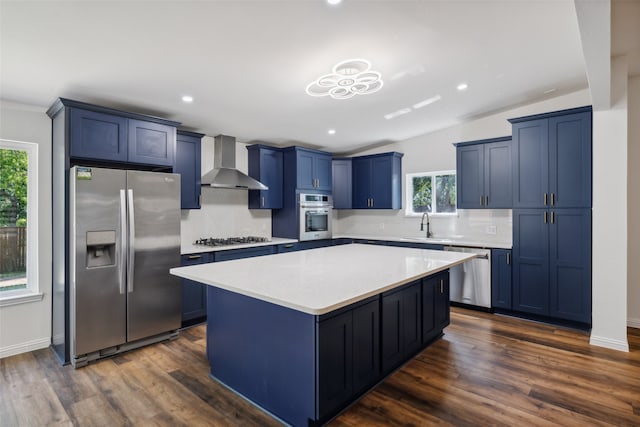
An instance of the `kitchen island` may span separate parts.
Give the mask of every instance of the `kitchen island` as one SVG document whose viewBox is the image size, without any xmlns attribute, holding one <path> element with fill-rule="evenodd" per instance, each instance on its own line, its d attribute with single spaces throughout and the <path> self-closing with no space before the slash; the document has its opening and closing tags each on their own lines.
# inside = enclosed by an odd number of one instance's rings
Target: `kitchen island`
<svg viewBox="0 0 640 427">
<path fill-rule="evenodd" d="M 448 268 L 471 259 L 474 255 L 429 250 L 353 244 L 246 259 L 170 269 L 172 274 L 209 285 L 207 294 L 207 352 L 212 377 L 287 423 L 297 426 L 319 425 L 327 421 L 399 366 L 440 336 L 449 319 Z"/>
</svg>

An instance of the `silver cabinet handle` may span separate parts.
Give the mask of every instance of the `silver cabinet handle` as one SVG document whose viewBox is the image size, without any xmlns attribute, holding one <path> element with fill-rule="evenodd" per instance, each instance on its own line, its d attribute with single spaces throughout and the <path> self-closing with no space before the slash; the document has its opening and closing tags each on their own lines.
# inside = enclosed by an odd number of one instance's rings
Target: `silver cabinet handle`
<svg viewBox="0 0 640 427">
<path fill-rule="evenodd" d="M 264 207 L 265 203 L 265 198 L 263 195 L 261 198 L 261 206 Z"/>
<path fill-rule="evenodd" d="M 290 248 L 294 247 L 294 244 L 288 244 L 284 245 L 284 248 Z"/>
<path fill-rule="evenodd" d="M 546 210 L 543 214 L 544 222 L 544 224 L 547 224 L 547 214 Z"/>
<path fill-rule="evenodd" d="M 551 206 L 554 206 L 555 204 L 555 193 L 551 193 Z"/>
<path fill-rule="evenodd" d="M 506 264 L 509 265 L 511 264 L 511 253 L 509 252 L 507 252 L 506 257 Z"/>
<path fill-rule="evenodd" d="M 134 291 L 134 276 L 135 254 L 135 218 L 134 205 L 133 192 L 132 188 L 127 190 L 128 196 L 128 231 L 129 229 L 127 249 L 128 255 L 127 278 L 127 292 L 130 293 Z"/>
<path fill-rule="evenodd" d="M 551 224 L 554 224 L 555 222 L 555 213 L 553 210 L 551 213 Z"/>
<path fill-rule="evenodd" d="M 484 200 L 482 195 L 480 195 L 480 206 L 483 206 L 483 200 Z"/>
<path fill-rule="evenodd" d="M 444 280 L 442 278 L 440 281 L 440 292 L 441 294 L 444 293 L 444 289 L 443 288 L 444 284 Z"/>
<path fill-rule="evenodd" d="M 485 197 L 485 206 L 488 206 L 489 204 L 489 197 L 487 194 Z"/>
<path fill-rule="evenodd" d="M 374 207 L 374 198 L 371 198 L 371 207 Z"/>
<path fill-rule="evenodd" d="M 547 204 L 547 193 L 544 193 L 543 200 L 545 207 Z"/>
<path fill-rule="evenodd" d="M 190 260 L 200 259 L 203 256 L 199 255 L 189 255 L 187 258 Z"/>
<path fill-rule="evenodd" d="M 119 257 L 119 286 L 120 294 L 125 294 L 126 271 L 125 267 L 127 258 L 127 237 L 126 214 L 126 198 L 124 189 L 120 189 L 120 241 L 118 259 Z"/>
</svg>

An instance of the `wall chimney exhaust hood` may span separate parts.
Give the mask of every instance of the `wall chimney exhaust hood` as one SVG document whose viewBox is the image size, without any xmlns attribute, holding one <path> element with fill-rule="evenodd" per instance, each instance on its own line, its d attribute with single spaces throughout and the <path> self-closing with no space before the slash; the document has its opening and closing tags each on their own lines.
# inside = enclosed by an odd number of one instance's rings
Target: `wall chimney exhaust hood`
<svg viewBox="0 0 640 427">
<path fill-rule="evenodd" d="M 268 190 L 267 186 L 243 173 L 236 169 L 236 138 L 225 135 L 217 135 L 214 141 L 214 169 L 206 173 L 202 178 L 202 185 L 217 188 L 223 188 L 253 190 Z"/>
</svg>

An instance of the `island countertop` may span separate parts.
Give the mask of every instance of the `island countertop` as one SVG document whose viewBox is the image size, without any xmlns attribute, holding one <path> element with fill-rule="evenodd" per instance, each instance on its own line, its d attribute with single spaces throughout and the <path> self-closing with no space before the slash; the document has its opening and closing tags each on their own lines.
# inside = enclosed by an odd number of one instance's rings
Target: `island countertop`
<svg viewBox="0 0 640 427">
<path fill-rule="evenodd" d="M 474 254 L 407 248 L 357 244 L 352 244 L 229 261 L 174 268 L 170 270 L 171 274 L 313 315 L 321 315 L 430 275 L 472 259 Z"/>
</svg>

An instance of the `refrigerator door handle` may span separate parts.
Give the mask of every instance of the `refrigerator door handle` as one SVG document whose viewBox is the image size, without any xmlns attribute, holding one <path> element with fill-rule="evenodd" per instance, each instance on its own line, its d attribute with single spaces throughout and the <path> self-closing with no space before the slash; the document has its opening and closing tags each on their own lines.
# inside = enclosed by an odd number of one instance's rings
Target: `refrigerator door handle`
<svg viewBox="0 0 640 427">
<path fill-rule="evenodd" d="M 128 239 L 127 250 L 128 254 L 127 273 L 127 292 L 130 293 L 134 291 L 134 276 L 135 254 L 135 218 L 134 207 L 133 190 L 128 188 L 127 192 L 128 196 Z"/>
<path fill-rule="evenodd" d="M 127 245 L 126 246 L 127 238 L 126 203 L 125 189 L 120 189 L 120 239 L 119 252 L 118 256 L 119 262 L 119 284 L 120 294 L 125 294 L 126 271 Z"/>
</svg>

